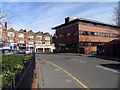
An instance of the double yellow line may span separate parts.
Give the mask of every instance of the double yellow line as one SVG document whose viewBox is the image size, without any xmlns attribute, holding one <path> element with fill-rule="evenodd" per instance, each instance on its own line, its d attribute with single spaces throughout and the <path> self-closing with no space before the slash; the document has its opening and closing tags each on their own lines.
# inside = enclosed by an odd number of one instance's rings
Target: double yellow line
<svg viewBox="0 0 120 90">
<path fill-rule="evenodd" d="M 49 61 L 45 60 L 44 61 L 56 67 L 61 70 L 69 76 L 74 80 L 80 85 L 84 87 L 86 90 L 90 90 L 87 86 L 80 81 L 67 71 L 55 64 Z"/>
</svg>

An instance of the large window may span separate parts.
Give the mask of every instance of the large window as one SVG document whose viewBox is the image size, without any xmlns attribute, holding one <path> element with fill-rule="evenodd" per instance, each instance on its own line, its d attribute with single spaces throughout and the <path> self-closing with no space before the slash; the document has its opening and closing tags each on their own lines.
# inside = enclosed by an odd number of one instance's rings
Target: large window
<svg viewBox="0 0 120 90">
<path fill-rule="evenodd" d="M 20 43 L 24 43 L 24 39 L 21 39 L 17 42 Z"/>
<path fill-rule="evenodd" d="M 81 42 L 80 41 L 79 46 L 96 46 L 100 44 L 102 44 L 102 42 Z"/>
<path fill-rule="evenodd" d="M 98 36 L 109 37 L 118 38 L 118 34 L 112 34 L 99 32 L 92 32 L 83 30 L 79 30 L 79 35 L 94 36 Z"/>
<path fill-rule="evenodd" d="M 29 38 L 28 42 L 29 44 L 33 44 L 34 43 L 34 39 L 30 38 Z"/>
<path fill-rule="evenodd" d="M 29 35 L 28 38 L 34 38 L 34 36 L 33 35 Z"/>
<path fill-rule="evenodd" d="M 14 39 L 9 37 L 8 40 L 8 42 L 14 42 Z"/>
<path fill-rule="evenodd" d="M 22 33 L 21 33 L 17 36 L 20 37 L 24 38 L 24 34 Z"/>
<path fill-rule="evenodd" d="M 46 36 L 45 39 L 46 41 L 50 41 L 50 37 L 48 36 Z"/>
<path fill-rule="evenodd" d="M 42 36 L 37 36 L 38 41 L 42 41 Z"/>
<path fill-rule="evenodd" d="M 14 37 L 15 33 L 14 35 L 14 32 L 8 32 L 8 36 L 10 37 Z"/>
</svg>

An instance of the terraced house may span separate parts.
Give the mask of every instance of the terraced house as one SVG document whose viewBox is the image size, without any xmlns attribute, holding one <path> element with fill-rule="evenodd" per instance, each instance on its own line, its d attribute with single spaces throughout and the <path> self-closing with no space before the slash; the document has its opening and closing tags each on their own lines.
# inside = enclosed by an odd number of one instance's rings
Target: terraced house
<svg viewBox="0 0 120 90">
<path fill-rule="evenodd" d="M 120 35 L 118 31 L 120 30 L 120 27 L 113 25 L 107 24 L 100 22 L 92 20 L 90 20 L 82 18 L 72 18 L 69 17 L 65 18 L 65 23 L 62 24 L 52 28 L 56 30 L 55 35 L 56 39 L 54 40 L 57 53 L 58 52 L 72 52 L 83 53 L 87 53 L 96 52 L 97 48 L 96 46 L 102 44 L 107 43 L 105 42 L 109 42 L 115 39 L 118 39 Z"/>
<path fill-rule="evenodd" d="M 7 43 L 8 44 L 8 48 L 15 50 L 31 50 L 37 52 L 53 52 L 54 46 L 54 44 L 52 42 L 52 37 L 49 33 L 45 33 L 38 31 L 40 32 L 35 33 L 31 30 L 27 32 L 27 31 L 22 29 L 18 30 L 19 31 L 12 29 L 14 28 L 11 28 L 7 30 L 5 29 L 2 30 L 2 40 L 4 43 L 5 44 Z"/>
</svg>

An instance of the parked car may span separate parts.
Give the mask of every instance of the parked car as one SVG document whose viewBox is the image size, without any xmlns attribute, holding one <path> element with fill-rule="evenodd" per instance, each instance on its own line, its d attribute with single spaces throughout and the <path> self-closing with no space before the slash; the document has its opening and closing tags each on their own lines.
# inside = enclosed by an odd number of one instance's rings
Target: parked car
<svg viewBox="0 0 120 90">
<path fill-rule="evenodd" d="M 26 50 L 25 53 L 26 54 L 28 55 L 32 53 L 31 52 L 30 50 Z"/>
<path fill-rule="evenodd" d="M 19 54 L 25 54 L 25 50 L 20 50 L 16 52 Z"/>
<path fill-rule="evenodd" d="M 8 49 L 1 49 L 0 52 L 0 54 L 5 55 L 14 54 L 14 50 Z"/>
</svg>

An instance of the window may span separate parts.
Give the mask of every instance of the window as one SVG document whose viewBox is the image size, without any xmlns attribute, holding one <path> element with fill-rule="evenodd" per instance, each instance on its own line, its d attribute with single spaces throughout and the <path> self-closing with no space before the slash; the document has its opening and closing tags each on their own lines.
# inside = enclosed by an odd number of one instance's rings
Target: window
<svg viewBox="0 0 120 90">
<path fill-rule="evenodd" d="M 10 42 L 14 42 L 14 39 L 10 38 L 7 40 Z"/>
<path fill-rule="evenodd" d="M 17 36 L 20 37 L 24 38 L 24 34 L 22 33 L 21 33 Z"/>
<path fill-rule="evenodd" d="M 19 42 L 20 43 L 24 43 L 24 39 L 20 39 Z"/>
<path fill-rule="evenodd" d="M 84 33 L 85 35 L 89 35 L 89 34 L 86 30 Z"/>
<path fill-rule="evenodd" d="M 46 45 L 50 45 L 50 42 L 45 42 Z"/>
<path fill-rule="evenodd" d="M 99 32 L 90 32 L 88 31 L 80 30 L 78 31 L 79 35 L 84 35 L 91 36 L 89 35 L 93 36 L 97 36 L 110 37 L 116 37 L 117 39 L 118 35 L 116 34 L 112 34 Z M 71 34 L 74 35 L 73 31 Z"/>
<path fill-rule="evenodd" d="M 14 32 L 8 32 L 8 36 L 10 37 L 14 37 Z"/>
<path fill-rule="evenodd" d="M 91 35 L 94 35 L 94 32 L 91 32 Z"/>
<path fill-rule="evenodd" d="M 45 39 L 46 40 L 50 41 L 50 37 L 48 36 L 46 36 Z"/>
<path fill-rule="evenodd" d="M 29 38 L 29 42 L 33 42 L 33 39 Z"/>
<path fill-rule="evenodd" d="M 29 35 L 28 38 L 34 38 L 34 36 L 33 35 Z"/>
<path fill-rule="evenodd" d="M 97 36 L 99 34 L 96 32 L 94 32 L 94 35 Z"/>
<path fill-rule="evenodd" d="M 42 36 L 37 36 L 38 41 L 42 41 Z"/>
<path fill-rule="evenodd" d="M 102 44 L 102 42 L 80 42 L 79 45 L 82 46 L 96 46 L 100 44 Z"/>
<path fill-rule="evenodd" d="M 80 34 L 78 35 L 82 35 L 82 31 L 80 29 L 78 33 Z"/>
</svg>

